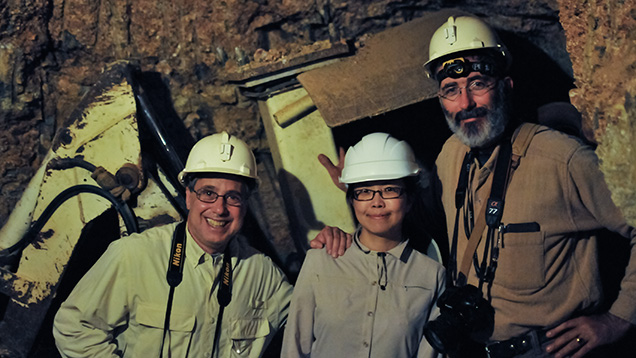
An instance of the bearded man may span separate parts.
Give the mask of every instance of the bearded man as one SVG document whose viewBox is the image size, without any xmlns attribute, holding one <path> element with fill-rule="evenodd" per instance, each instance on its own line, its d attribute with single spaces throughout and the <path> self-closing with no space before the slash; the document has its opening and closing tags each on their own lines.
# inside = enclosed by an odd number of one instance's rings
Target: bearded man
<svg viewBox="0 0 636 358">
<path fill-rule="evenodd" d="M 636 324 L 636 230 L 628 224 L 612 200 L 593 149 L 579 138 L 543 126 L 517 123 L 512 117 L 511 100 L 513 81 L 508 75 L 512 57 L 494 31 L 482 20 L 474 17 L 463 16 L 449 18 L 432 36 L 429 47 L 429 61 L 424 65 L 439 85 L 439 101 L 453 134 L 444 145 L 436 161 L 439 194 L 446 216 L 450 253 L 447 270 L 448 295 L 440 298 L 441 320 L 429 326 L 427 337 L 433 346 L 454 356 L 476 357 L 475 353 L 455 349 L 465 341 L 478 341 L 486 347 L 480 351 L 491 357 L 567 357 L 579 358 L 593 354 L 596 348 L 615 342 Z M 631 253 L 619 295 L 607 311 L 601 311 L 603 292 L 597 256 L 598 232 L 604 227 L 631 240 Z M 326 246 L 333 256 L 339 255 L 348 242 L 349 236 L 327 226 L 312 243 L 312 247 Z M 335 179 L 339 168 L 322 157 L 321 161 Z"/>
</svg>

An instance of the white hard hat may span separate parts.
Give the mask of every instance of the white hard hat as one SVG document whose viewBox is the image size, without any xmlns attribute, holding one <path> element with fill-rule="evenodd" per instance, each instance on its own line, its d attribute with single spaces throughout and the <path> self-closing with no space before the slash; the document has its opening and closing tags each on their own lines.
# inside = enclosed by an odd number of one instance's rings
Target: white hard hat
<svg viewBox="0 0 636 358">
<path fill-rule="evenodd" d="M 257 170 L 256 161 L 253 153 L 244 141 L 229 135 L 226 131 L 215 134 L 203 138 L 194 145 L 190 152 L 184 169 L 179 173 L 178 178 L 181 183 L 185 185 L 184 181 L 187 174 L 196 173 L 218 173 L 231 174 L 257 180 Z"/>
<path fill-rule="evenodd" d="M 436 60 L 449 55 L 470 50 L 489 49 L 502 56 L 503 63 L 506 67 L 510 65 L 511 57 L 508 51 L 495 32 L 484 22 L 476 17 L 466 16 L 455 17 L 451 16 L 443 25 L 438 28 L 430 39 L 429 48 L 429 60 L 424 64 L 430 77 L 436 69 L 431 67 L 436 63 Z"/>
<path fill-rule="evenodd" d="M 349 184 L 369 181 L 398 179 L 419 174 L 420 169 L 411 148 L 406 142 L 398 140 L 386 133 L 378 133 L 369 134 L 365 136 L 356 144 L 349 148 L 345 156 L 344 167 L 341 175 L 339 179 L 342 183 Z"/>
</svg>

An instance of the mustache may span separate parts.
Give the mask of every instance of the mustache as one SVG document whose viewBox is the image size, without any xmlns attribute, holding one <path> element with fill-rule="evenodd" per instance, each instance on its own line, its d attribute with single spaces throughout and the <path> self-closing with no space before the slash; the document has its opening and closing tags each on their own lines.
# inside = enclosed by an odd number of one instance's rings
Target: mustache
<svg viewBox="0 0 636 358">
<path fill-rule="evenodd" d="M 458 122 L 462 121 L 469 118 L 482 117 L 484 117 L 488 115 L 490 111 L 487 108 L 483 107 L 476 107 L 470 110 L 463 110 L 459 112 L 455 115 L 455 120 Z"/>
</svg>

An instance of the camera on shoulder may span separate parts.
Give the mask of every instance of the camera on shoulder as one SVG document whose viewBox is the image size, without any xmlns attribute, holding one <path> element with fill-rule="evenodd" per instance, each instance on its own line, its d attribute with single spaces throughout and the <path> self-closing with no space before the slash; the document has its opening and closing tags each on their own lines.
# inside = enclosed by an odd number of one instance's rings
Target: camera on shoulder
<svg viewBox="0 0 636 358">
<path fill-rule="evenodd" d="M 485 343 L 494 331 L 494 309 L 483 296 L 481 291 L 475 286 L 469 285 L 448 287 L 438 300 L 437 304 L 440 309 L 440 315 L 434 320 L 428 322 L 424 329 L 424 334 L 429 343 L 437 350 L 442 353 L 457 351 L 460 347 L 470 341 Z"/>
</svg>

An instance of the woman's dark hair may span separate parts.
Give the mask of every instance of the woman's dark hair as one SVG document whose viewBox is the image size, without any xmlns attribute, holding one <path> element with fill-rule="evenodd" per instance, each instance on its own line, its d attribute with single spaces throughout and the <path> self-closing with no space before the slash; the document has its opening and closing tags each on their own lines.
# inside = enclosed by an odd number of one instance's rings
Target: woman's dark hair
<svg viewBox="0 0 636 358">
<path fill-rule="evenodd" d="M 403 235 L 409 239 L 409 244 L 415 249 L 425 254 L 432 239 L 432 237 L 426 227 L 425 220 L 427 214 L 425 208 L 425 197 L 423 194 L 423 190 L 419 182 L 419 176 L 409 177 L 408 184 L 411 188 L 409 194 L 409 198 L 411 205 L 409 212 L 405 216 L 402 229 Z"/>
</svg>

